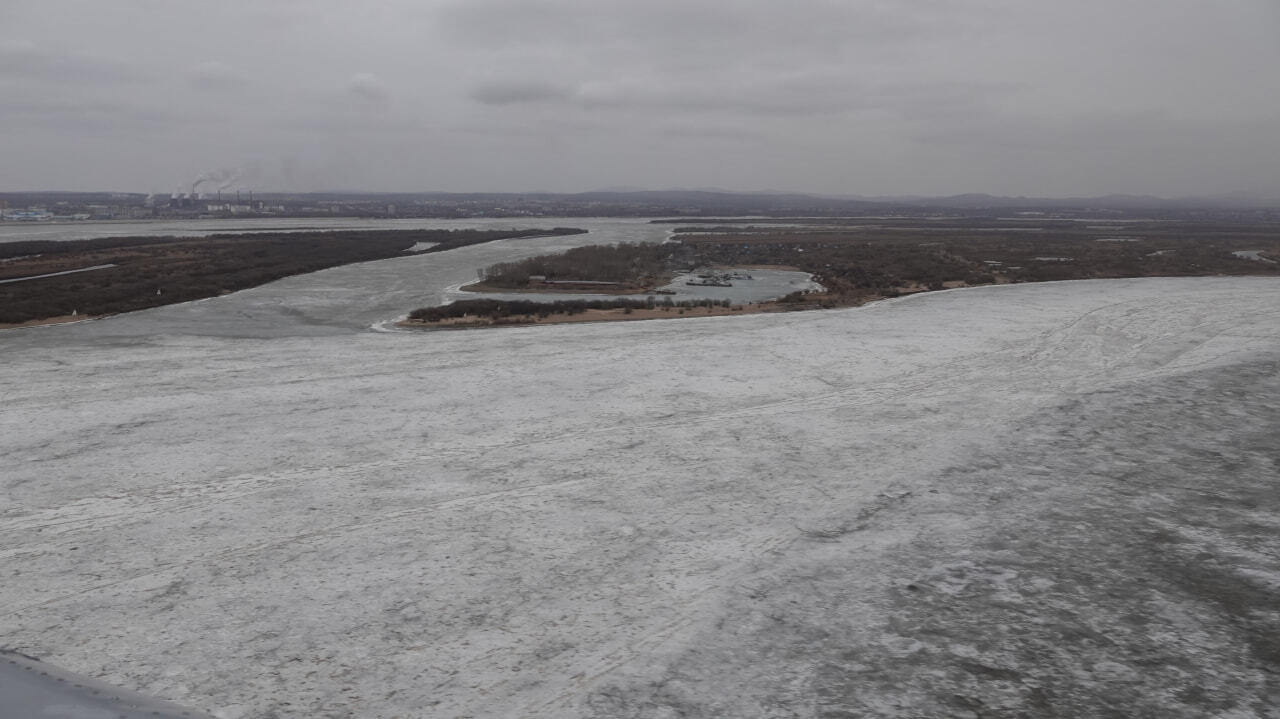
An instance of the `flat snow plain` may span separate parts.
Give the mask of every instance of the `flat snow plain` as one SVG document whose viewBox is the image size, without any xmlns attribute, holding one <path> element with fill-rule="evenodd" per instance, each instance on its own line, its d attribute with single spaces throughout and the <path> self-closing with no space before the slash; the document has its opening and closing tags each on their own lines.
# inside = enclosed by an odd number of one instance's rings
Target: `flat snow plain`
<svg viewBox="0 0 1280 719">
<path fill-rule="evenodd" d="M 1278 717 L 1280 662 L 1280 281 L 1248 278 L 1153 279 L 1023 285 L 934 293 L 843 311 L 429 333 L 368 332 L 367 326 L 414 306 L 403 294 L 440 292 L 504 250 L 500 244 L 341 268 L 218 299 L 94 323 L 1 333 L 0 643 L 77 672 L 225 717 L 1010 717 L 1025 716 Z M 599 232 L 648 237 L 646 226 L 599 223 Z"/>
</svg>

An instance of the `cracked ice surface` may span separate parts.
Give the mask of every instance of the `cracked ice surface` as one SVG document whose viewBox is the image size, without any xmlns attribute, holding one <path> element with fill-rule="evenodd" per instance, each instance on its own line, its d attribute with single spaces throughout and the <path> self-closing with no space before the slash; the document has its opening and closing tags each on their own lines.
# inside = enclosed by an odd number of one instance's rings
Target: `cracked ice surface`
<svg viewBox="0 0 1280 719">
<path fill-rule="evenodd" d="M 379 333 L 353 331 L 404 310 L 403 293 L 433 294 L 503 250 L 486 246 L 448 253 L 339 269 L 204 303 L 165 308 L 105 322 L 3 335 L 0 489 L 0 637 L 5 644 L 75 671 L 227 717 L 950 716 L 1087 715 L 1256 716 L 1275 703 L 1277 604 L 1276 420 L 1280 405 L 1280 282 L 1263 279 L 1163 279 L 1026 285 L 929 294 L 852 310 L 465 332 Z M 350 296 L 390 281 L 371 310 Z M 331 322 L 322 308 L 357 307 Z"/>
</svg>

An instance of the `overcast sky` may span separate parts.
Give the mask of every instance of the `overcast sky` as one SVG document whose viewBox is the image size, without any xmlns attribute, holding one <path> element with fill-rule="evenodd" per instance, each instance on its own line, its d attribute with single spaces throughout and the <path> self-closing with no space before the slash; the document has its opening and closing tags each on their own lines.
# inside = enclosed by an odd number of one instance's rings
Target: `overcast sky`
<svg viewBox="0 0 1280 719">
<path fill-rule="evenodd" d="M 1129 192 L 1172 196 L 1245 191 L 1280 197 L 1280 0 L 412 0 L 3 0 L 0 4 L 0 191 L 46 189 L 172 192 L 207 174 L 215 179 L 200 189 L 428 191 L 580 191 L 607 187 L 765 189 L 859 195 L 990 193 L 1065 196 Z"/>
</svg>

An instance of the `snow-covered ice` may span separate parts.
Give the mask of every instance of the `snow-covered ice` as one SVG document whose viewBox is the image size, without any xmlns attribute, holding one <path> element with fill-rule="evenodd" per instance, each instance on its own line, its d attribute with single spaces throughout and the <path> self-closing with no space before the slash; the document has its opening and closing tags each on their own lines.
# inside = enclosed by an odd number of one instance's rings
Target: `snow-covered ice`
<svg viewBox="0 0 1280 719">
<path fill-rule="evenodd" d="M 1146 279 L 1007 286 L 933 293 L 839 311 L 417 334 L 366 331 L 507 254 L 599 241 L 601 233 L 661 241 L 662 231 L 639 224 L 597 222 L 595 236 L 518 240 L 331 270 L 234 295 L 95 323 L 1 334 L 0 643 L 81 673 L 229 718 L 239 717 L 1014 716 L 1020 711 L 1086 716 L 1111 706 L 1186 718 L 1275 705 L 1277 540 L 1276 423 L 1280 416 L 1280 281 L 1257 278 Z"/>
</svg>

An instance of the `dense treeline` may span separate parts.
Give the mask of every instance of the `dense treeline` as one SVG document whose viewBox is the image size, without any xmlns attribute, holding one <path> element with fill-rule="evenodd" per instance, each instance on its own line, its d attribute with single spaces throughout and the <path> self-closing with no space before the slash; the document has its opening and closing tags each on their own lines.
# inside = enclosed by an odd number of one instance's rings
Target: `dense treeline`
<svg viewBox="0 0 1280 719">
<path fill-rule="evenodd" d="M 680 246 L 672 244 L 622 244 L 579 247 L 562 253 L 531 258 L 523 261 L 497 264 L 480 271 L 480 278 L 485 286 L 505 288 L 525 288 L 530 286 L 530 277 L 539 276 L 551 281 L 587 280 L 646 286 L 655 283 L 679 260 L 682 253 Z"/>
<path fill-rule="evenodd" d="M 423 230 L 260 233 L 189 238 L 110 238 L 65 242 L 39 241 L 0 244 L 0 279 L 19 278 L 109 264 L 116 266 L 89 272 L 0 284 L 0 323 L 18 323 L 72 314 L 102 315 L 209 297 L 335 266 L 400 256 L 417 243 L 439 243 L 425 252 L 436 252 L 498 239 L 578 233 L 582 230 L 559 228 L 549 230 L 495 231 L 463 230 Z"/>
<path fill-rule="evenodd" d="M 588 310 L 685 309 L 699 307 L 730 306 L 730 301 L 705 299 L 674 302 L 669 296 L 659 301 L 651 296 L 644 300 L 632 299 L 604 300 L 566 300 L 547 302 L 524 300 L 476 299 L 458 301 L 448 305 L 416 309 L 408 315 L 411 320 L 426 322 L 438 322 L 449 319 L 472 317 L 482 320 L 499 320 L 510 317 L 530 317 L 545 318 L 552 315 L 578 315 Z"/>
</svg>

